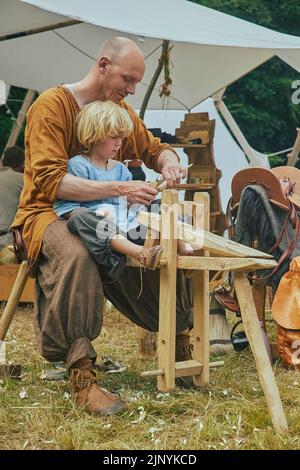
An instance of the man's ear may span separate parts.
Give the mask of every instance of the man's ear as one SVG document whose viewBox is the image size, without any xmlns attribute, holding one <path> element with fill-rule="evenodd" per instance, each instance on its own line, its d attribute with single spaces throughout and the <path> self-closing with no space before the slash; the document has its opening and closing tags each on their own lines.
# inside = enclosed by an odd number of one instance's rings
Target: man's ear
<svg viewBox="0 0 300 470">
<path fill-rule="evenodd" d="M 103 56 L 99 58 L 98 63 L 98 68 L 101 73 L 103 73 L 110 67 L 111 63 L 111 61 L 109 57 L 107 56 Z"/>
</svg>

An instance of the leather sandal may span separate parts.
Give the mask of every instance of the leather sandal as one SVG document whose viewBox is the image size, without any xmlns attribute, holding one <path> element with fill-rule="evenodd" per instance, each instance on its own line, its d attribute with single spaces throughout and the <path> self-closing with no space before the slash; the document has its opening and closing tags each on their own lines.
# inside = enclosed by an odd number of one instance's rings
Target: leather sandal
<svg viewBox="0 0 300 470">
<path fill-rule="evenodd" d="M 157 267 L 161 258 L 163 251 L 163 249 L 161 245 L 157 245 L 151 248 L 142 248 L 142 249 L 139 255 L 139 260 L 141 264 L 141 265 L 150 270 L 155 270 Z"/>
</svg>

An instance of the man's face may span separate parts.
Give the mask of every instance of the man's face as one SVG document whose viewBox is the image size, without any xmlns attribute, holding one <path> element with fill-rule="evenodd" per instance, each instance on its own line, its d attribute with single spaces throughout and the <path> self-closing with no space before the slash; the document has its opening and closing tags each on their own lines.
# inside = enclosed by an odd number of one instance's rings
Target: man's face
<svg viewBox="0 0 300 470">
<path fill-rule="evenodd" d="M 128 55 L 110 63 L 105 71 L 103 83 L 103 87 L 105 99 L 111 100 L 117 103 L 126 98 L 127 95 L 133 95 L 135 92 L 136 86 L 143 78 L 145 68 L 143 61 L 140 57 L 136 57 Z"/>
</svg>

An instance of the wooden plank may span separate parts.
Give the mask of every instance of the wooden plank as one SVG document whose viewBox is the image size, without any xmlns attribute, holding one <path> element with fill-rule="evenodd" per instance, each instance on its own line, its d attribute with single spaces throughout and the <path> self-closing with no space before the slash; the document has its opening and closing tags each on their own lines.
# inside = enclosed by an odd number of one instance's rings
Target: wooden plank
<svg viewBox="0 0 300 470">
<path fill-rule="evenodd" d="M 194 326 L 193 330 L 194 346 L 194 352 L 193 354 L 194 360 L 200 362 L 202 366 L 201 374 L 195 374 L 193 378 L 195 384 L 199 386 L 207 386 L 209 383 L 209 341 L 210 337 L 209 332 L 209 270 L 205 270 L 201 272 L 197 271 L 193 275 L 194 309 Z M 209 195 L 206 193 L 195 193 L 194 197 L 194 201 L 203 206 L 203 213 L 198 215 L 196 214 L 194 218 L 194 225 L 197 230 L 203 229 L 208 231 L 210 222 L 209 216 L 210 210 L 210 204 Z M 207 250 L 203 250 L 202 254 L 207 257 L 209 254 Z"/>
<path fill-rule="evenodd" d="M 0 301 L 7 301 L 13 288 L 18 272 L 20 265 L 0 265 Z M 23 292 L 20 299 L 21 302 L 35 302 L 35 280 L 31 278 L 28 278 L 25 285 Z"/>
<path fill-rule="evenodd" d="M 200 121 L 209 121 L 209 113 L 207 112 L 200 112 L 198 113 L 186 113 L 184 116 L 184 121 L 182 122 L 189 122 L 187 123 L 193 122 L 197 123 Z"/>
<path fill-rule="evenodd" d="M 159 375 L 157 381 L 158 390 L 165 392 L 175 388 L 175 348 L 176 326 L 176 304 L 177 250 L 176 225 L 178 221 L 178 192 L 175 190 L 165 190 L 162 194 L 162 208 L 161 227 L 159 227 L 161 234 L 161 244 L 164 250 L 164 257 L 167 261 L 167 265 L 160 268 L 160 285 L 159 308 L 158 356 L 158 369 L 162 369 L 165 371 L 164 375 Z"/>
<path fill-rule="evenodd" d="M 214 188 L 215 184 L 213 183 L 184 183 L 182 184 L 177 184 L 175 185 L 175 189 L 180 190 L 188 189 L 193 190 L 208 190 Z"/>
<path fill-rule="evenodd" d="M 232 258 L 232 259 L 224 257 L 211 257 L 189 256 L 177 256 L 177 265 L 178 269 L 204 270 L 217 271 L 241 271 L 267 269 L 271 269 L 277 266 L 277 262 L 274 260 L 265 259 L 259 258 Z"/>
<path fill-rule="evenodd" d="M 175 375 L 176 377 L 180 376 L 184 376 L 191 375 L 195 372 L 195 368 L 197 368 L 197 373 L 199 368 L 202 368 L 202 364 L 200 364 L 196 361 L 190 360 L 192 361 L 184 361 L 175 363 Z M 162 369 L 155 369 L 157 370 L 144 371 L 139 374 L 143 377 L 148 377 L 164 375 L 165 371 Z M 212 368 L 217 367 L 224 366 L 224 361 L 215 361 L 209 363 L 209 367 Z M 189 371 L 186 373 L 181 371 L 185 371 L 185 370 Z"/>
<path fill-rule="evenodd" d="M 288 430 L 287 423 L 274 374 L 267 353 L 264 343 L 254 303 L 252 290 L 248 280 L 244 273 L 236 273 L 234 284 L 241 312 L 244 328 L 254 356 L 259 377 L 265 396 L 275 431 L 279 433 Z"/>
<path fill-rule="evenodd" d="M 188 361 L 183 361 L 175 363 L 175 376 L 177 377 L 196 376 L 200 377 L 203 371 L 203 364 L 196 360 L 190 360 Z"/>
<path fill-rule="evenodd" d="M 240 244 L 236 242 L 221 237 L 204 230 L 195 230 L 191 225 L 178 221 L 177 224 L 177 238 L 197 246 L 194 247 L 200 249 L 206 249 L 213 253 L 219 254 L 224 256 L 237 257 L 244 257 L 267 258 L 272 259 L 273 257 L 268 254 Z M 138 219 L 140 223 L 155 230 L 160 230 L 160 215 L 156 213 L 150 213 L 141 211 L 138 216 Z"/>
</svg>

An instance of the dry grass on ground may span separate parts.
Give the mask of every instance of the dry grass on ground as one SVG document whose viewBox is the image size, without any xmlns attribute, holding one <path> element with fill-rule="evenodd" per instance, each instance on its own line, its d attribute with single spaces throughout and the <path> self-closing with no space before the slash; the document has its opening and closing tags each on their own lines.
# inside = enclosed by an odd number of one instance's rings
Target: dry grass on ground
<svg viewBox="0 0 300 470">
<path fill-rule="evenodd" d="M 199 391 L 186 391 L 178 389 L 169 394 L 157 393 L 155 379 L 140 378 L 140 371 L 154 367 L 153 361 L 139 360 L 137 344 L 137 328 L 117 312 L 106 314 L 104 327 L 100 337 L 94 343 L 100 358 L 107 354 L 122 362 L 127 369 L 119 374 L 106 374 L 102 376 L 103 385 L 110 390 L 120 393 L 129 403 L 128 410 L 121 415 L 107 418 L 92 417 L 75 409 L 69 397 L 68 382 L 46 382 L 39 377 L 43 369 L 48 367 L 36 350 L 33 332 L 33 318 L 31 306 L 18 309 L 7 338 L 9 359 L 23 365 L 23 378 L 18 381 L 0 380 L 0 449 L 100 449 L 104 450 L 127 449 L 173 449 L 300 449 L 300 396 L 299 391 L 300 377 L 299 372 L 285 370 L 280 363 L 274 367 L 290 429 L 289 434 L 279 436 L 274 433 L 251 353 L 247 350 L 242 353 L 232 353 L 222 357 L 226 364 L 211 371 L 211 382 L 208 389 Z M 19 397 L 22 390 L 28 394 L 26 398 Z"/>
</svg>

